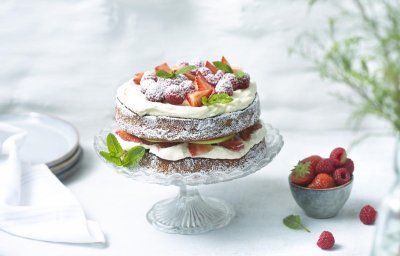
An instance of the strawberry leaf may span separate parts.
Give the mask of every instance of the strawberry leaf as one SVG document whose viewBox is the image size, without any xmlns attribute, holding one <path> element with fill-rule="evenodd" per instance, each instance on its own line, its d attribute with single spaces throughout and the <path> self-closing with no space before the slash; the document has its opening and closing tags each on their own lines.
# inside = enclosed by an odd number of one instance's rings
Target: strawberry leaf
<svg viewBox="0 0 400 256">
<path fill-rule="evenodd" d="M 238 70 L 234 72 L 234 75 L 238 78 L 242 78 L 246 75 L 245 74 L 243 71 L 239 70 Z"/>
<path fill-rule="evenodd" d="M 197 68 L 195 67 L 197 66 L 191 65 L 187 66 L 185 66 L 179 69 L 174 73 L 177 75 L 184 74 Z"/>
<path fill-rule="evenodd" d="M 214 61 L 213 63 L 216 68 L 217 66 L 217 68 L 225 73 L 233 73 L 233 72 L 232 68 L 228 65 L 220 61 Z"/>
<path fill-rule="evenodd" d="M 304 230 L 308 232 L 310 232 L 301 222 L 300 216 L 298 215 L 290 215 L 286 217 L 283 220 L 284 225 L 291 229 L 298 230 Z"/>
<path fill-rule="evenodd" d="M 202 98 L 202 102 L 204 106 L 219 104 L 226 104 L 232 101 L 233 99 L 232 97 L 225 93 L 220 93 L 222 94 L 214 94 L 207 98 L 208 97 L 204 96 Z"/>
<path fill-rule="evenodd" d="M 156 72 L 156 76 L 158 77 L 165 78 L 171 78 L 175 77 L 175 73 L 174 72 L 170 73 L 164 70 L 159 70 Z"/>
</svg>

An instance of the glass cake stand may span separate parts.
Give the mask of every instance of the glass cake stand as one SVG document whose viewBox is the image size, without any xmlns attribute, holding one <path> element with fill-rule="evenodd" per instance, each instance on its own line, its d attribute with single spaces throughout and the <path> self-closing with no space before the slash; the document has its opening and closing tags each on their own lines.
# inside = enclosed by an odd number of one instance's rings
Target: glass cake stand
<svg viewBox="0 0 400 256">
<path fill-rule="evenodd" d="M 264 124 L 268 134 L 265 136 L 267 152 L 266 156 L 262 156 L 255 154 L 250 158 L 249 163 L 241 168 L 236 168 L 225 171 L 174 173 L 161 173 L 154 169 L 150 170 L 139 166 L 132 168 L 119 167 L 105 160 L 99 153 L 101 151 L 107 151 L 106 137 L 111 132 L 115 131 L 118 127 L 114 123 L 101 131 L 94 139 L 94 147 L 96 152 L 103 161 L 113 168 L 120 174 L 132 179 L 163 185 L 174 185 L 179 187 L 179 194 L 174 198 L 163 200 L 158 202 L 151 208 L 147 214 L 147 219 L 154 227 L 163 232 L 179 234 L 195 234 L 202 233 L 224 227 L 233 219 L 235 212 L 232 206 L 228 203 L 222 200 L 216 198 L 201 196 L 196 186 L 217 183 L 231 180 L 243 177 L 253 173 L 259 170 L 271 162 L 274 157 L 279 153 L 283 145 L 283 140 L 278 130 L 268 124 Z"/>
</svg>

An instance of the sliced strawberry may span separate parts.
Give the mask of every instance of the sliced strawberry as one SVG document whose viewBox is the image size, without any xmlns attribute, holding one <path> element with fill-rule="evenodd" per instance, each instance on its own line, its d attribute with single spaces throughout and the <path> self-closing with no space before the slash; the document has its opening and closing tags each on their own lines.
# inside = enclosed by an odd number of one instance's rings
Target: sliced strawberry
<svg viewBox="0 0 400 256">
<path fill-rule="evenodd" d="M 221 61 L 223 63 L 229 66 L 232 66 L 230 64 L 224 56 L 222 56 Z"/>
<path fill-rule="evenodd" d="M 141 80 L 144 73 L 145 72 L 139 72 L 135 74 L 133 81 L 135 84 L 139 85 Z"/>
<path fill-rule="evenodd" d="M 204 96 L 209 97 L 212 93 L 213 92 L 210 88 L 210 90 L 205 90 L 197 91 L 190 93 L 186 95 L 186 100 L 189 102 L 190 106 L 197 107 L 203 106 L 202 105 L 202 97 Z"/>
<path fill-rule="evenodd" d="M 206 67 L 214 74 L 216 74 L 218 70 L 218 68 L 216 68 L 213 64 L 208 61 L 206 61 L 205 66 Z"/>
<path fill-rule="evenodd" d="M 179 144 L 179 142 L 161 142 L 157 144 L 159 145 L 158 146 L 161 148 L 166 148 Z"/>
<path fill-rule="evenodd" d="M 204 154 L 210 151 L 211 151 L 212 147 L 211 145 L 201 144 L 193 144 L 189 143 L 188 145 L 188 149 L 190 153 L 192 156 L 196 156 Z"/>
<path fill-rule="evenodd" d="M 161 64 L 155 67 L 155 70 L 156 72 L 160 70 L 163 70 L 169 73 L 173 72 L 173 71 L 167 63 L 162 63 L 164 64 Z"/>
<path fill-rule="evenodd" d="M 195 81 L 195 75 L 194 75 L 189 72 L 188 72 L 184 74 L 189 80 L 194 81 Z"/>
<path fill-rule="evenodd" d="M 220 145 L 230 150 L 237 151 L 239 151 L 244 148 L 244 146 L 243 142 L 239 139 L 234 138 L 234 139 L 227 141 L 219 143 L 219 145 Z"/>
<path fill-rule="evenodd" d="M 248 141 L 251 137 L 251 134 L 255 131 L 261 128 L 262 126 L 260 122 L 257 122 L 257 123 L 252 126 L 251 126 L 240 132 L 239 131 L 239 135 L 244 141 Z"/>
<path fill-rule="evenodd" d="M 140 138 L 128 133 L 128 132 L 121 130 L 117 130 L 116 133 L 121 139 L 125 141 L 138 142 L 142 142 L 142 138 L 141 140 Z"/>
<path fill-rule="evenodd" d="M 214 87 L 209 83 L 207 81 L 204 77 L 204 76 L 199 73 L 198 73 L 196 77 L 195 82 L 197 85 L 198 91 L 205 90 L 209 90 L 210 88 L 213 92 L 214 91 Z"/>
</svg>

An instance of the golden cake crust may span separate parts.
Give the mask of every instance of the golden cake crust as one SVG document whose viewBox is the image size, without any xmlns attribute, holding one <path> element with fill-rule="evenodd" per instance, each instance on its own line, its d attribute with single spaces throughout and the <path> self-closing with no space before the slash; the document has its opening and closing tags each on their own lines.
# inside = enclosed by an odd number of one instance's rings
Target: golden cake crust
<svg viewBox="0 0 400 256">
<path fill-rule="evenodd" d="M 250 105 L 244 109 L 238 111 L 226 113 L 212 117 L 201 119 L 175 118 L 176 117 L 146 115 L 142 116 L 138 115 L 127 107 L 117 99 L 115 118 L 118 125 L 121 129 L 129 133 L 144 139 L 163 140 L 173 142 L 186 142 L 211 139 L 225 136 L 237 133 L 253 125 L 259 120 L 260 112 L 260 104 L 258 94 Z"/>
</svg>

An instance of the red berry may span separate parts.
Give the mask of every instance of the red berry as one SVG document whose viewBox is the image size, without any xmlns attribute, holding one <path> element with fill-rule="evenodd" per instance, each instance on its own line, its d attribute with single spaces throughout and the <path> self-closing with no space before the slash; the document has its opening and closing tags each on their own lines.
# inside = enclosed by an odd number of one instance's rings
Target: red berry
<svg viewBox="0 0 400 256">
<path fill-rule="evenodd" d="M 213 64 L 208 61 L 206 61 L 205 66 L 206 67 L 214 74 L 218 72 L 218 68 L 216 68 Z"/>
<path fill-rule="evenodd" d="M 237 90 L 240 86 L 240 83 L 238 79 L 234 74 L 230 73 L 227 73 L 223 75 L 223 79 L 227 80 L 231 83 L 233 90 Z"/>
<path fill-rule="evenodd" d="M 147 88 L 145 92 L 146 99 L 153 102 L 162 102 L 164 99 L 164 93 L 165 87 L 160 85 L 157 83 L 152 82 L 151 84 L 147 86 Z"/>
<path fill-rule="evenodd" d="M 230 64 L 224 56 L 222 56 L 221 61 L 223 63 L 229 66 L 232 66 Z"/>
<path fill-rule="evenodd" d="M 212 90 L 200 90 L 202 91 L 197 91 L 190 93 L 186 95 L 186 98 L 190 106 L 197 107 L 201 107 L 202 105 L 202 97 L 204 96 L 208 97 L 212 94 Z"/>
<path fill-rule="evenodd" d="M 351 175 L 349 171 L 345 168 L 339 168 L 334 171 L 333 176 L 335 183 L 339 186 L 345 184 L 349 182 L 351 178 Z"/>
<path fill-rule="evenodd" d="M 185 99 L 185 92 L 184 88 L 176 85 L 172 85 L 172 86 L 167 87 L 164 93 L 165 101 L 171 104 L 178 105 L 182 104 Z"/>
<path fill-rule="evenodd" d="M 294 168 L 291 173 L 289 177 L 290 177 L 290 181 L 295 184 L 302 186 L 306 186 L 310 184 L 313 180 L 315 176 L 315 169 L 311 169 L 311 163 L 309 162 L 304 162 L 304 163 L 300 161 Z"/>
<path fill-rule="evenodd" d="M 140 138 L 128 133 L 128 132 L 122 130 L 118 130 L 115 132 L 122 140 L 127 141 L 138 142 L 142 142 L 142 140 Z"/>
<path fill-rule="evenodd" d="M 352 175 L 354 171 L 354 162 L 351 160 L 353 159 L 347 158 L 346 162 L 343 164 L 343 168 L 346 168 L 349 172 Z"/>
<path fill-rule="evenodd" d="M 188 149 L 191 155 L 194 156 L 201 155 L 206 153 L 212 150 L 212 145 L 200 144 L 196 144 L 188 143 Z"/>
<path fill-rule="evenodd" d="M 206 90 L 210 90 L 214 91 L 214 87 L 209 83 L 208 84 L 207 80 L 199 73 L 196 75 L 195 82 L 197 85 L 198 91 Z"/>
<path fill-rule="evenodd" d="M 334 162 L 335 166 L 336 167 L 340 167 L 346 162 L 347 158 L 347 154 L 344 148 L 339 147 L 334 149 L 333 149 L 331 153 L 330 154 L 330 159 Z"/>
<path fill-rule="evenodd" d="M 139 85 L 144 73 L 145 72 L 139 72 L 135 74 L 133 81 L 135 84 Z"/>
<path fill-rule="evenodd" d="M 215 88 L 215 92 L 218 93 L 225 93 L 232 97 L 233 93 L 233 89 L 232 84 L 229 80 L 222 78 L 217 84 Z"/>
<path fill-rule="evenodd" d="M 192 93 L 192 92 L 196 91 L 196 89 L 192 81 L 188 80 L 182 82 L 181 83 L 179 86 L 181 86 L 183 90 L 185 93 L 186 94 Z"/>
<path fill-rule="evenodd" d="M 239 139 L 231 139 L 233 140 L 225 141 L 218 144 L 230 150 L 235 151 L 239 151 L 244 148 L 244 146 L 243 142 Z"/>
<path fill-rule="evenodd" d="M 377 211 L 370 205 L 365 205 L 361 210 L 359 214 L 359 217 L 362 223 L 366 225 L 370 225 L 374 224 L 374 223 L 376 219 Z"/>
<path fill-rule="evenodd" d="M 250 83 L 250 77 L 248 73 L 244 73 L 246 74 L 241 78 L 238 78 L 239 82 L 238 89 L 245 89 L 249 87 Z"/>
<path fill-rule="evenodd" d="M 319 156 L 317 155 L 313 155 L 311 156 L 310 156 L 300 161 L 303 163 L 310 162 L 310 169 L 313 171 L 317 170 L 316 169 L 317 164 L 323 159 Z"/>
<path fill-rule="evenodd" d="M 323 160 L 322 158 L 316 166 L 316 172 L 319 173 L 324 173 L 331 174 L 335 170 L 335 166 L 333 161 L 332 160 L 328 158 L 324 158 Z"/>
<path fill-rule="evenodd" d="M 319 247 L 322 249 L 327 250 L 325 249 L 330 249 L 334 246 L 335 242 L 335 241 L 334 237 L 332 233 L 328 231 L 323 231 L 320 236 L 317 242 L 318 247 Z"/>
<path fill-rule="evenodd" d="M 163 70 L 169 73 L 173 72 L 173 71 L 167 63 L 163 63 L 155 67 L 155 70 L 156 72 L 160 70 Z"/>
<path fill-rule="evenodd" d="M 196 74 L 200 73 L 202 76 L 206 77 L 208 75 L 212 74 L 211 70 L 209 68 L 205 67 L 200 67 L 198 68 L 197 69 Z"/>
<path fill-rule="evenodd" d="M 308 188 L 315 189 L 326 189 L 331 188 L 335 186 L 335 183 L 333 178 L 331 175 L 324 173 L 318 173 L 312 181 L 308 186 Z"/>
</svg>

